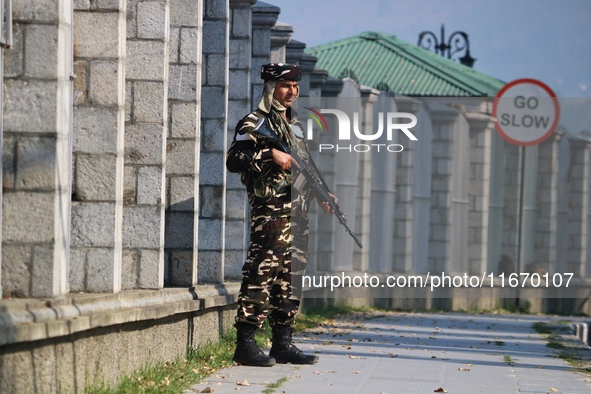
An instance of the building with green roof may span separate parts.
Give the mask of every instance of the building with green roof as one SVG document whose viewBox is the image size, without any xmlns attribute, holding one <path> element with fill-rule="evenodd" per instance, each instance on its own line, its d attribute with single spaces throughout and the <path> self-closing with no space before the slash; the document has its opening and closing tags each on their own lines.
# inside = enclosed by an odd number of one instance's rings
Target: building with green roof
<svg viewBox="0 0 591 394">
<path fill-rule="evenodd" d="M 493 97 L 505 85 L 503 81 L 404 41 L 393 35 L 373 32 L 364 32 L 359 35 L 306 49 L 307 53 L 317 57 L 316 67 L 327 71 L 331 77 L 341 78 L 350 77 L 360 84 L 398 95 L 421 97 L 437 96 L 452 97 Z"/>
</svg>

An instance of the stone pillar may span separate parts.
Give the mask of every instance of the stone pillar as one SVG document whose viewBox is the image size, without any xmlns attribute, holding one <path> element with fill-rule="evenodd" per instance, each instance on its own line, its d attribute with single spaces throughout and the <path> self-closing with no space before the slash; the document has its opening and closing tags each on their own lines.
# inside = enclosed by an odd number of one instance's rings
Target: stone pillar
<svg viewBox="0 0 591 394">
<path fill-rule="evenodd" d="M 270 62 L 271 40 L 271 33 L 270 29 L 276 24 L 281 8 L 259 1 L 252 7 L 252 47 L 251 70 L 251 95 L 253 102 L 253 107 L 257 107 L 262 94 L 264 83 L 260 77 L 261 66 Z"/>
<path fill-rule="evenodd" d="M 574 139 L 570 140 L 571 148 L 571 159 L 568 183 L 568 196 L 569 212 L 567 229 L 568 235 L 568 251 L 566 257 L 567 262 L 564 271 L 574 273 L 576 277 L 585 275 L 586 256 L 588 252 L 587 237 L 586 233 L 588 226 L 587 222 L 589 183 L 589 143 L 582 141 Z"/>
<path fill-rule="evenodd" d="M 72 2 L 50 2 L 41 7 L 30 2 L 13 2 L 14 45 L 6 54 L 4 75 L 3 164 L 2 231 L 2 292 L 22 296 L 50 297 L 64 294 L 68 291 L 67 276 L 70 235 L 71 153 L 72 113 Z"/>
<path fill-rule="evenodd" d="M 302 54 L 302 56 L 298 63 L 302 69 L 302 77 L 299 83 L 300 89 L 300 97 L 309 97 L 310 95 L 311 75 L 313 71 L 318 58 L 312 55 Z"/>
<path fill-rule="evenodd" d="M 513 264 L 513 270 L 516 270 L 518 261 L 517 250 L 518 238 L 519 202 L 521 161 L 520 148 L 503 140 L 502 143 L 505 159 L 504 177 L 503 214 L 501 254 L 506 256 Z"/>
<path fill-rule="evenodd" d="M 202 80 L 202 94 L 201 121 L 203 131 L 200 157 L 199 216 L 198 240 L 199 244 L 198 269 L 198 282 L 203 283 L 208 282 L 219 283 L 223 282 L 224 274 L 225 225 L 226 213 L 226 171 L 225 162 L 227 147 L 228 103 L 229 59 L 229 1 L 206 0 L 203 27 L 203 67 L 205 74 Z"/>
<path fill-rule="evenodd" d="M 414 172 L 417 160 L 423 160 L 422 156 L 417 159 L 416 150 L 416 144 L 427 143 L 423 141 L 413 141 L 398 132 L 394 141 L 383 141 L 388 144 L 397 143 L 403 146 L 404 150 L 398 153 L 384 153 L 393 156 L 394 163 L 384 163 L 386 168 L 393 167 L 394 174 L 393 183 L 396 197 L 394 209 L 393 260 L 394 265 L 390 264 L 391 268 L 398 272 L 411 272 L 413 255 L 413 229 L 414 225 L 413 208 L 414 192 L 413 194 Z M 420 107 L 420 102 L 408 97 L 396 97 L 397 111 L 407 113 L 416 114 Z M 401 123 L 406 123 L 409 119 L 402 119 Z"/>
<path fill-rule="evenodd" d="M 290 41 L 291 35 L 293 32 L 293 26 L 281 22 L 277 22 L 271 29 L 271 45 L 270 62 L 275 63 L 286 63 L 286 44 Z"/>
<path fill-rule="evenodd" d="M 127 41 L 126 83 L 128 106 L 125 131 L 125 172 L 123 226 L 123 288 L 158 288 L 163 286 L 164 270 L 164 224 L 165 190 L 164 185 L 165 173 L 166 151 L 170 151 L 171 156 L 178 151 L 178 146 L 165 146 L 168 126 L 168 93 L 169 0 L 140 1 L 128 0 L 127 15 L 128 20 Z"/>
<path fill-rule="evenodd" d="M 489 208 L 491 161 L 492 136 L 495 132 L 493 119 L 488 115 L 469 111 L 465 115 L 470 128 L 470 155 L 469 188 L 468 253 L 468 272 L 476 275 L 487 271 L 488 247 L 488 230 Z"/>
<path fill-rule="evenodd" d="M 354 252 L 353 267 L 354 270 L 368 272 L 369 264 L 370 226 L 371 222 L 372 192 L 372 161 L 373 153 L 370 151 L 361 154 L 360 158 L 358 183 L 359 187 L 358 198 L 358 208 L 356 214 L 356 226 L 353 230 L 364 245 L 364 249 L 360 249 L 355 246 Z M 363 86 L 360 89 L 362 104 L 362 121 L 360 129 L 364 133 L 370 133 L 375 131 L 376 127 L 374 124 L 375 114 L 374 106 L 380 93 L 377 89 Z"/>
<path fill-rule="evenodd" d="M 240 119 L 251 111 L 251 79 L 252 23 L 251 17 L 254 0 L 230 0 L 231 12 L 229 78 L 227 140 L 231 141 L 234 135 L 236 125 Z M 224 262 L 225 268 L 225 278 L 237 280 L 242 278 L 241 269 L 245 259 L 249 240 L 248 238 L 250 226 L 247 208 L 248 204 L 245 187 L 241 182 L 239 174 L 227 173 L 226 196 L 225 257 Z"/>
<path fill-rule="evenodd" d="M 203 1 L 170 0 L 170 27 L 168 109 L 168 127 L 166 169 L 166 190 L 167 200 L 165 218 L 165 264 L 164 279 L 165 285 L 189 286 L 197 283 L 199 180 L 198 168 L 200 149 L 201 118 L 197 115 L 201 113 L 201 89 L 202 71 Z"/>
<path fill-rule="evenodd" d="M 433 125 L 433 135 L 432 182 L 429 249 L 429 271 L 437 273 L 444 272 L 450 272 L 451 257 L 452 215 L 452 203 L 453 183 L 452 176 L 454 145 L 454 124 L 458 116 L 458 111 L 453 109 L 436 104 L 430 104 L 429 109 Z"/>
<path fill-rule="evenodd" d="M 118 292 L 121 288 L 121 241 L 123 182 L 123 144 L 125 101 L 125 17 L 126 1 L 99 3 L 80 2 L 74 16 L 75 30 L 75 55 L 74 111 L 73 166 L 74 184 L 72 196 L 72 241 L 69 282 L 73 291 Z"/>
</svg>

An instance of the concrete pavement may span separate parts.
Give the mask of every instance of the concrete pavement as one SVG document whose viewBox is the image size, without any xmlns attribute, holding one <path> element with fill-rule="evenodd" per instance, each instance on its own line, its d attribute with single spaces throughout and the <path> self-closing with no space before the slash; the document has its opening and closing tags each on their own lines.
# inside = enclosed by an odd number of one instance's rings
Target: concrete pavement
<svg viewBox="0 0 591 394">
<path fill-rule="evenodd" d="M 591 349 L 576 338 L 568 328 L 570 322 L 585 321 L 579 318 L 520 315 L 480 315 L 445 313 L 415 313 L 378 312 L 374 313 L 359 313 L 298 335 L 293 340 L 303 350 L 320 355 L 320 363 L 310 366 L 278 365 L 270 368 L 235 366 L 219 371 L 187 390 L 187 394 L 206 392 L 223 393 L 362 393 L 430 393 L 437 392 L 460 393 L 565 393 L 580 394 L 591 393 L 591 375 L 578 372 L 559 356 L 563 345 L 547 346 L 549 340 L 532 329 L 534 323 L 555 324 L 562 329 L 554 340 L 577 352 L 577 357 L 591 359 Z"/>
</svg>

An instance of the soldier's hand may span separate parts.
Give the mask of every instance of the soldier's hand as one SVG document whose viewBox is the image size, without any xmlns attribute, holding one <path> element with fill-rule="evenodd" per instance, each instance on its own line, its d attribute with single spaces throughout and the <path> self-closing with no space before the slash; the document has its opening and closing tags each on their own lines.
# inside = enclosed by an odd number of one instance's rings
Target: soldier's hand
<svg viewBox="0 0 591 394">
<path fill-rule="evenodd" d="M 291 168 L 292 164 L 299 168 L 299 166 L 293 157 L 290 155 L 277 149 L 272 149 L 272 154 L 273 160 L 282 170 L 286 170 Z"/>
<path fill-rule="evenodd" d="M 334 214 L 334 210 L 331 210 L 330 204 L 326 201 L 319 203 L 320 208 L 326 213 Z M 338 202 L 338 199 L 334 194 L 330 193 L 329 194 L 335 204 L 339 203 Z"/>
</svg>

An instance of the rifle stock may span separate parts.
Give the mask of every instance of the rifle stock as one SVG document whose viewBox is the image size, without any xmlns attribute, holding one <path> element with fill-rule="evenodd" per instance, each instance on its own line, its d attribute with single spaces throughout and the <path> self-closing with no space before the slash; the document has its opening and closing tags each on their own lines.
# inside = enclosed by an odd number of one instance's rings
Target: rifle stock
<svg viewBox="0 0 591 394">
<path fill-rule="evenodd" d="M 337 218 L 339 222 L 360 248 L 363 248 L 362 243 L 347 224 L 346 214 L 342 212 L 338 204 L 332 199 L 330 190 L 325 185 L 312 171 L 307 163 L 270 129 L 266 124 L 266 118 L 261 116 L 254 130 L 257 135 L 264 138 L 268 144 L 292 156 L 299 166 L 299 170 L 306 179 L 310 186 L 312 192 L 317 200 L 323 202 L 327 202 Z"/>
</svg>

